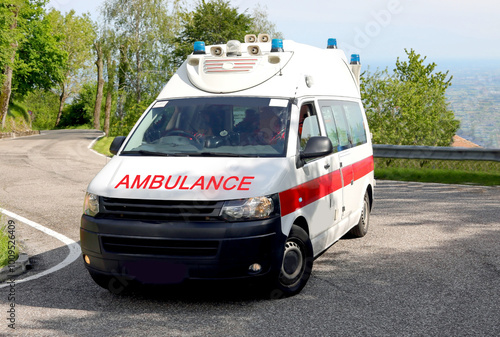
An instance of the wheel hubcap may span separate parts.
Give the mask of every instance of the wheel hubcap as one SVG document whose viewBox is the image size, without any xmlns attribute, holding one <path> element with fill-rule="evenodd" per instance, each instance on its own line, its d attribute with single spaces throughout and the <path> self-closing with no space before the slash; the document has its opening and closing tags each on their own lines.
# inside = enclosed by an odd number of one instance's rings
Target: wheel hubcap
<svg viewBox="0 0 500 337">
<path fill-rule="evenodd" d="M 302 252 L 298 244 L 294 242 L 287 242 L 285 245 L 285 249 L 282 267 L 280 276 L 282 283 L 288 285 L 292 284 L 297 281 L 302 273 L 304 261 Z"/>
</svg>

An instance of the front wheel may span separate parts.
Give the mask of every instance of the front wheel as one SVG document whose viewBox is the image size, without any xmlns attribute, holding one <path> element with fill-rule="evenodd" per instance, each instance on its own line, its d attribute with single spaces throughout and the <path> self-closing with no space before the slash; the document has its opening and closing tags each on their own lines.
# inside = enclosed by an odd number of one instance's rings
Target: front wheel
<svg viewBox="0 0 500 337">
<path fill-rule="evenodd" d="M 349 234 L 350 234 L 355 237 L 362 237 L 366 235 L 368 231 L 369 224 L 370 206 L 370 202 L 369 198 L 368 193 L 365 193 L 362 210 L 358 224 L 350 230 Z"/>
<path fill-rule="evenodd" d="M 313 251 L 311 242 L 307 233 L 297 225 L 293 225 L 284 247 L 284 253 L 280 271 L 275 283 L 275 289 L 271 292 L 271 296 L 275 298 L 285 297 L 294 295 L 300 292 L 306 284 L 310 276 L 313 265 Z"/>
</svg>

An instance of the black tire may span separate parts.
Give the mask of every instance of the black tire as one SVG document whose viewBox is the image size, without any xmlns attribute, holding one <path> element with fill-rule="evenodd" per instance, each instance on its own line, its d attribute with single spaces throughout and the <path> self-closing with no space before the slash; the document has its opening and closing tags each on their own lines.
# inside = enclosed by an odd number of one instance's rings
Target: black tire
<svg viewBox="0 0 500 337">
<path fill-rule="evenodd" d="M 362 237 L 366 235 L 368 231 L 369 226 L 370 208 L 370 200 L 368 194 L 369 193 L 365 193 L 362 210 L 358 224 L 349 231 L 349 235 L 356 237 Z"/>
<path fill-rule="evenodd" d="M 291 296 L 299 293 L 305 286 L 310 276 L 313 265 L 313 251 L 311 242 L 307 233 L 297 225 L 293 225 L 284 247 L 284 253 L 281 268 L 275 281 L 275 286 L 271 293 L 271 298 L 279 298 Z"/>
</svg>

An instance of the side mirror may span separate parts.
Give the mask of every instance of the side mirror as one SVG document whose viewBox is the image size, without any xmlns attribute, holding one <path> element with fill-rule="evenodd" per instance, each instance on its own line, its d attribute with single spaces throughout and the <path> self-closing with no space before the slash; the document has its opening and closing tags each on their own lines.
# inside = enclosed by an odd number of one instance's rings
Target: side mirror
<svg viewBox="0 0 500 337">
<path fill-rule="evenodd" d="M 311 137 L 307 142 L 305 148 L 301 153 L 300 151 L 299 157 L 297 163 L 297 168 L 301 167 L 305 165 L 305 159 L 309 159 L 314 158 L 326 156 L 334 152 L 332 144 L 328 137 L 320 136 Z"/>
<path fill-rule="evenodd" d="M 116 155 L 121 147 L 123 143 L 126 138 L 126 136 L 117 136 L 113 141 L 110 146 L 109 151 L 114 155 Z"/>
</svg>

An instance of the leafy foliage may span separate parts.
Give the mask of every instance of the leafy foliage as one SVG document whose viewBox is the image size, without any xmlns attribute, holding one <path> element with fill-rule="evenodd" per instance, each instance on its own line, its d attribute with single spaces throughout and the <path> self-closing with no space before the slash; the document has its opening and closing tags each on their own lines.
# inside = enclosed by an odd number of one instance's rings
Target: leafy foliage
<svg viewBox="0 0 500 337">
<path fill-rule="evenodd" d="M 24 20 L 21 20 L 19 24 L 23 32 L 24 38 L 17 51 L 13 80 L 13 88 L 16 96 L 24 96 L 29 92 L 37 88 L 48 90 L 63 79 L 63 68 L 68 56 L 68 52 L 62 49 L 62 42 L 63 36 L 60 31 L 54 29 L 50 20 L 43 12 L 41 7 L 30 9 L 23 13 Z"/>
<path fill-rule="evenodd" d="M 0 114 L 3 128 L 12 98 L 20 99 L 28 93 L 37 88 L 49 89 L 61 78 L 61 66 L 65 59 L 66 55 L 60 48 L 58 33 L 53 34 L 50 20 L 45 16 L 44 6 L 48 0 L 12 0 L 8 2 L 0 2 Z"/>
<path fill-rule="evenodd" d="M 54 28 L 54 34 L 62 33 L 61 49 L 68 54 L 66 60 L 62 66 L 62 74 L 61 78 L 58 82 L 59 87 L 56 93 L 60 94 L 60 104 L 58 114 L 56 121 L 56 127 L 60 120 L 66 99 L 80 90 L 82 84 L 85 83 L 88 77 L 91 65 L 92 47 L 95 36 L 95 29 L 92 21 L 87 14 L 80 16 L 75 15 L 74 9 L 64 15 L 53 9 L 48 13 L 48 17 Z"/>
<path fill-rule="evenodd" d="M 361 92 L 371 130 L 373 134 L 373 142 L 379 144 L 443 146 L 449 146 L 459 126 L 459 122 L 449 108 L 445 96 L 445 91 L 451 84 L 452 77 L 448 76 L 448 72 L 435 72 L 436 64 L 432 63 L 424 65 L 425 57 L 423 58 L 413 50 L 405 50 L 409 61 L 401 61 L 397 58 L 395 71 L 391 75 L 387 69 L 373 73 L 366 72 L 362 74 L 361 83 Z"/>
<path fill-rule="evenodd" d="M 28 110 L 32 111 L 32 128 L 40 130 L 50 129 L 54 126 L 57 115 L 56 114 L 59 104 L 59 97 L 51 91 L 47 91 L 38 89 L 27 94 L 24 98 L 24 104 Z"/>
<path fill-rule="evenodd" d="M 239 14 L 236 8 L 230 7 L 230 1 L 218 0 L 207 1 L 203 0 L 199 2 L 194 11 L 181 13 L 182 25 L 182 29 L 178 37 L 174 41 L 175 45 L 174 58 L 174 64 L 179 67 L 189 54 L 191 54 L 194 42 L 199 41 L 204 41 L 206 45 L 225 43 L 230 40 L 235 40 L 244 41 L 244 36 L 251 31 L 252 25 L 252 19 L 250 15 L 243 13 Z"/>
<path fill-rule="evenodd" d="M 139 107 L 147 107 L 167 81 L 174 71 L 165 55 L 171 54 L 172 46 L 170 42 L 176 33 L 178 25 L 176 13 L 179 9 L 178 5 L 179 1 L 153 0 L 128 1 L 123 0 L 109 0 L 104 3 L 103 13 L 106 20 L 109 37 L 107 43 L 116 46 L 109 56 L 105 56 L 108 74 L 117 74 L 116 112 L 111 121 L 111 134 L 126 133 L 131 129 L 144 109 L 138 113 Z M 108 76 L 108 84 L 115 80 Z"/>
<path fill-rule="evenodd" d="M 62 128 L 71 126 L 90 125 L 92 124 L 93 115 L 95 99 L 96 95 L 96 88 L 95 83 L 91 82 L 83 84 L 82 88 L 73 101 L 65 107 L 60 123 L 58 126 Z"/>
</svg>

